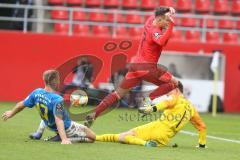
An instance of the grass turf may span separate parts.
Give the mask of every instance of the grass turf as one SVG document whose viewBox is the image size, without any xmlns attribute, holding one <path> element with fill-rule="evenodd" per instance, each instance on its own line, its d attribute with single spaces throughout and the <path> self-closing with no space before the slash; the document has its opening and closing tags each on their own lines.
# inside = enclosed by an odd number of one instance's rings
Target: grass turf
<svg viewBox="0 0 240 160">
<path fill-rule="evenodd" d="M 240 157 L 240 151 L 239 153 L 240 144 L 211 139 L 207 140 L 208 149 L 199 149 L 195 148 L 198 138 L 195 136 L 191 136 L 179 133 L 176 137 L 173 138 L 172 142 L 176 143 L 180 146 L 177 148 L 166 147 L 162 148 L 147 148 L 140 146 L 112 143 L 97 142 L 92 144 L 84 144 L 60 145 L 60 143 L 54 142 L 35 141 L 28 138 L 29 133 L 33 132 L 38 126 L 40 119 L 35 109 L 25 109 L 23 112 L 6 122 L 0 121 L 0 160 L 8 159 L 9 160 L 24 160 L 28 159 L 41 160 L 39 159 L 64 160 L 86 159 L 95 160 L 93 159 L 102 160 L 114 159 L 123 160 L 142 160 L 151 159 L 162 160 L 160 159 L 169 160 L 192 159 L 196 160 L 209 159 L 214 160 L 237 159 Z M 137 117 L 137 111 L 133 109 L 115 109 L 115 110 L 99 118 L 94 124 L 92 128 L 97 134 L 110 133 L 118 133 L 127 130 L 136 126 L 148 122 L 146 121 L 139 121 Z M 240 140 L 240 115 L 220 114 L 213 119 L 210 114 L 203 114 L 202 116 L 207 126 L 208 132 L 209 135 L 232 139 L 236 140 Z M 0 103 L 0 114 L 13 107 L 14 103 Z M 196 132 L 194 128 L 189 124 L 184 129 L 184 130 Z M 54 134 L 49 131 L 46 131 L 43 137 L 47 137 Z"/>
</svg>

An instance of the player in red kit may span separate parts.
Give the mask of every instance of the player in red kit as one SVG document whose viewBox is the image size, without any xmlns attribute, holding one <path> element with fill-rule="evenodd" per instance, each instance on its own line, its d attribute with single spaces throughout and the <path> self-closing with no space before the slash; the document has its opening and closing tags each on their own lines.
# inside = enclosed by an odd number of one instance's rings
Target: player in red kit
<svg viewBox="0 0 240 160">
<path fill-rule="evenodd" d="M 137 54 L 132 58 L 130 63 L 128 72 L 123 80 L 115 91 L 104 98 L 101 102 L 96 108 L 94 113 L 87 116 L 85 124 L 89 126 L 93 120 L 97 118 L 104 110 L 113 104 L 127 94 L 131 89 L 139 84 L 143 80 L 154 84 L 158 86 L 158 88 L 152 91 L 149 96 L 151 100 L 167 93 L 177 87 L 178 81 L 168 72 L 164 69 L 159 67 L 157 64 L 163 48 L 167 43 L 171 35 L 173 28 L 174 24 L 173 17 L 175 13 L 175 9 L 171 7 L 160 7 L 155 10 L 155 15 L 150 17 L 146 22 L 144 28 L 144 32 L 141 39 Z"/>
</svg>

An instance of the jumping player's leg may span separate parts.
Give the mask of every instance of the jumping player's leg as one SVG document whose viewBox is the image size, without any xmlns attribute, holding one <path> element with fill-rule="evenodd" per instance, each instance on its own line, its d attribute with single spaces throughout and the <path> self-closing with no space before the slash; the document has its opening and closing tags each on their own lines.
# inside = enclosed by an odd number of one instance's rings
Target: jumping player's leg
<svg viewBox="0 0 240 160">
<path fill-rule="evenodd" d="M 114 92 L 108 95 L 101 101 L 99 105 L 97 105 L 95 112 L 95 118 L 96 118 L 104 111 L 109 107 L 113 105 L 113 104 L 119 100 L 128 93 L 130 89 L 125 89 L 118 87 Z"/>
<path fill-rule="evenodd" d="M 168 83 L 164 83 L 157 86 L 159 87 L 154 90 L 149 94 L 149 98 L 152 100 L 166 94 L 177 87 L 176 86 L 174 83 L 170 82 Z"/>
<path fill-rule="evenodd" d="M 141 82 L 141 78 L 140 78 L 134 75 L 136 74 L 130 74 L 133 72 L 128 72 L 118 88 L 112 93 L 105 97 L 101 102 L 96 108 L 95 113 L 95 119 L 105 110 L 116 102 L 128 93 L 132 88 L 136 86 Z"/>
<path fill-rule="evenodd" d="M 150 71 L 148 74 L 143 77 L 143 81 L 144 80 L 148 82 L 152 83 L 158 86 L 158 87 L 149 94 L 149 98 L 152 100 L 161 96 L 169 92 L 177 87 L 177 85 L 178 81 L 168 72 L 164 72 L 160 69 L 156 67 L 155 69 L 151 70 Z"/>
</svg>

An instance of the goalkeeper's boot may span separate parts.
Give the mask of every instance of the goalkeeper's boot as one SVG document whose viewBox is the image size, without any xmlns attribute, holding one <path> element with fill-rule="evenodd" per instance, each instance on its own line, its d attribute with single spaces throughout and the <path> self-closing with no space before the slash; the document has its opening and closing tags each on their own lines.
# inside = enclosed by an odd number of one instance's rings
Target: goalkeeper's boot
<svg viewBox="0 0 240 160">
<path fill-rule="evenodd" d="M 39 140 L 41 139 L 42 135 L 42 133 L 38 132 L 34 132 L 36 133 L 31 133 L 29 136 L 30 139 Z"/>
<path fill-rule="evenodd" d="M 197 148 L 206 148 L 208 147 L 204 144 L 200 144 L 195 147 Z"/>
<path fill-rule="evenodd" d="M 145 146 L 148 147 L 157 147 L 157 143 L 154 141 L 150 140 L 146 142 Z"/>
</svg>

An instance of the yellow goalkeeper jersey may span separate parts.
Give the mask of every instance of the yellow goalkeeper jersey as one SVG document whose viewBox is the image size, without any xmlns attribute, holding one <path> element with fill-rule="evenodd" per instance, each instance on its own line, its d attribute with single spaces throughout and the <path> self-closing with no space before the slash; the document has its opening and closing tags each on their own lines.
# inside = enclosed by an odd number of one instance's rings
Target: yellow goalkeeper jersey
<svg viewBox="0 0 240 160">
<path fill-rule="evenodd" d="M 197 130 L 198 130 L 199 134 L 199 144 L 205 145 L 206 143 L 206 127 L 204 123 L 195 108 L 190 101 L 186 99 L 182 94 L 178 95 L 172 94 L 168 99 L 163 101 L 156 105 L 157 109 L 158 110 L 162 110 L 163 112 L 160 118 L 157 123 L 159 122 L 162 126 L 163 124 L 171 131 L 167 132 L 169 133 L 169 138 L 173 137 L 179 131 L 190 121 Z"/>
</svg>

